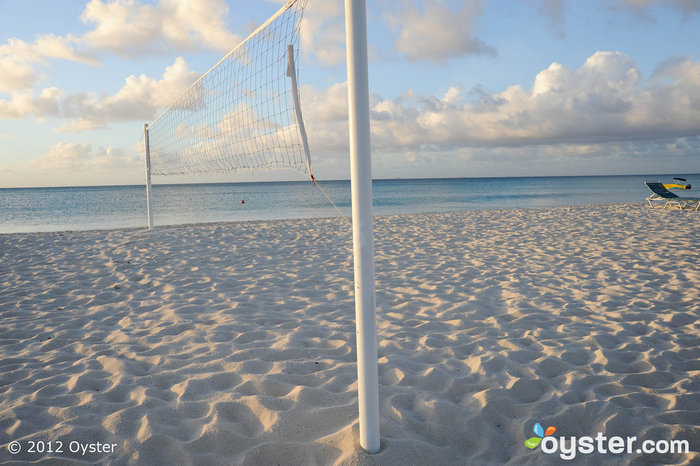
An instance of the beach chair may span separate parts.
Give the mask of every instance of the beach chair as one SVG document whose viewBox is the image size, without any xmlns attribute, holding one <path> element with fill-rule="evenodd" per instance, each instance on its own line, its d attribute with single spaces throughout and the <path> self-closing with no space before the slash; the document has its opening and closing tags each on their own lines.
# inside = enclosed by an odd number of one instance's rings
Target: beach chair
<svg viewBox="0 0 700 466">
<path fill-rule="evenodd" d="M 700 198 L 688 197 L 680 197 L 666 189 L 662 182 L 645 182 L 648 188 L 652 191 L 652 195 L 646 198 L 649 205 L 653 207 L 653 202 L 658 201 L 665 202 L 664 207 L 676 205 L 681 210 L 687 207 L 692 208 L 692 203 L 696 204 L 694 210 L 699 210 L 700 206 Z"/>
</svg>

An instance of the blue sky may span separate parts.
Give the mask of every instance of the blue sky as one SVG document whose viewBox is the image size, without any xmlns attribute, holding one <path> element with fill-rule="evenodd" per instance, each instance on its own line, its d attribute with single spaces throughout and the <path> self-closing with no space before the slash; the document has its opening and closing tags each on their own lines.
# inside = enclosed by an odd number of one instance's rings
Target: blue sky
<svg viewBox="0 0 700 466">
<path fill-rule="evenodd" d="M 375 178 L 668 173 L 700 173 L 700 0 L 378 0 L 367 2 L 371 62 L 373 169 Z M 0 187 L 70 185 L 135 184 L 143 183 L 142 129 L 174 98 L 240 40 L 279 8 L 284 1 L 242 0 L 0 0 Z M 300 74 L 302 101 L 316 175 L 322 179 L 348 178 L 347 124 L 340 116 L 346 110 L 343 3 L 337 0 L 309 0 L 306 8 Z M 300 179 L 295 172 L 267 172 L 171 180 L 164 177 L 157 182 Z"/>
</svg>

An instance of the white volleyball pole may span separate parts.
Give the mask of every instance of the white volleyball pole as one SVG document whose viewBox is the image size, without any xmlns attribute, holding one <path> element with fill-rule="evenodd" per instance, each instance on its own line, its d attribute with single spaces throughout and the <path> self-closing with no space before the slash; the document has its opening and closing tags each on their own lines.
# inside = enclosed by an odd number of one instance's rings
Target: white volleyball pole
<svg viewBox="0 0 700 466">
<path fill-rule="evenodd" d="M 345 0 L 345 9 L 350 145 L 353 242 L 357 355 L 360 446 L 370 453 L 377 453 L 380 447 L 377 343 L 375 292 L 371 170 L 370 127 L 366 11 L 365 0 Z"/>
<path fill-rule="evenodd" d="M 153 228 L 153 222 L 151 206 L 151 178 L 150 155 L 149 139 L 148 124 L 144 124 L 144 129 L 145 158 L 146 181 L 147 215 L 148 226 L 149 230 Z"/>
</svg>

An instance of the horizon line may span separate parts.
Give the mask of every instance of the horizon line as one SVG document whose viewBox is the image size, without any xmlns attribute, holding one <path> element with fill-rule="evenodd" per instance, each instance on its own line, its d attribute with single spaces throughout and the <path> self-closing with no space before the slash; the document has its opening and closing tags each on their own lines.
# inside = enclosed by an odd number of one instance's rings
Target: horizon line
<svg viewBox="0 0 700 466">
<path fill-rule="evenodd" d="M 534 175 L 512 176 L 468 176 L 446 177 L 404 177 L 382 178 L 373 178 L 372 181 L 424 180 L 444 180 L 467 179 L 515 179 L 520 178 L 524 179 L 531 178 L 582 178 L 628 176 L 668 176 L 679 175 L 676 173 L 640 173 L 638 174 L 602 174 L 580 175 Z M 308 180 L 271 180 L 267 181 L 228 181 L 157 183 L 153 183 L 153 186 L 199 185 L 232 184 L 251 184 L 274 183 L 306 183 L 311 182 Z M 142 184 L 116 184 L 94 185 L 67 185 L 45 186 L 28 186 L 0 187 L 0 190 L 19 189 L 52 189 L 85 188 L 145 187 L 145 182 Z M 328 182 L 350 182 L 349 179 L 317 179 L 317 181 Z M 688 173 L 681 176 L 695 176 L 700 175 L 700 173 Z"/>
</svg>

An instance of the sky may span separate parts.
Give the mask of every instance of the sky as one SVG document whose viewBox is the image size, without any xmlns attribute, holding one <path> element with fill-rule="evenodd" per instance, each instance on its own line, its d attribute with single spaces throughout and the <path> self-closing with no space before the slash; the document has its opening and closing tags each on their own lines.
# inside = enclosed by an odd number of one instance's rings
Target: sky
<svg viewBox="0 0 700 466">
<path fill-rule="evenodd" d="M 667 173 L 680 176 L 700 170 L 700 0 L 367 0 L 373 178 L 606 175 Z M 0 187 L 144 184 L 143 124 L 153 120 L 196 79 L 286 2 L 275 0 L 0 0 Z M 315 174 L 318 179 L 349 179 L 344 7 L 341 0 L 308 0 L 301 29 L 300 92 Z M 301 179 L 297 172 L 274 171 L 172 179 L 160 177 L 154 182 L 260 181 Z"/>
</svg>

